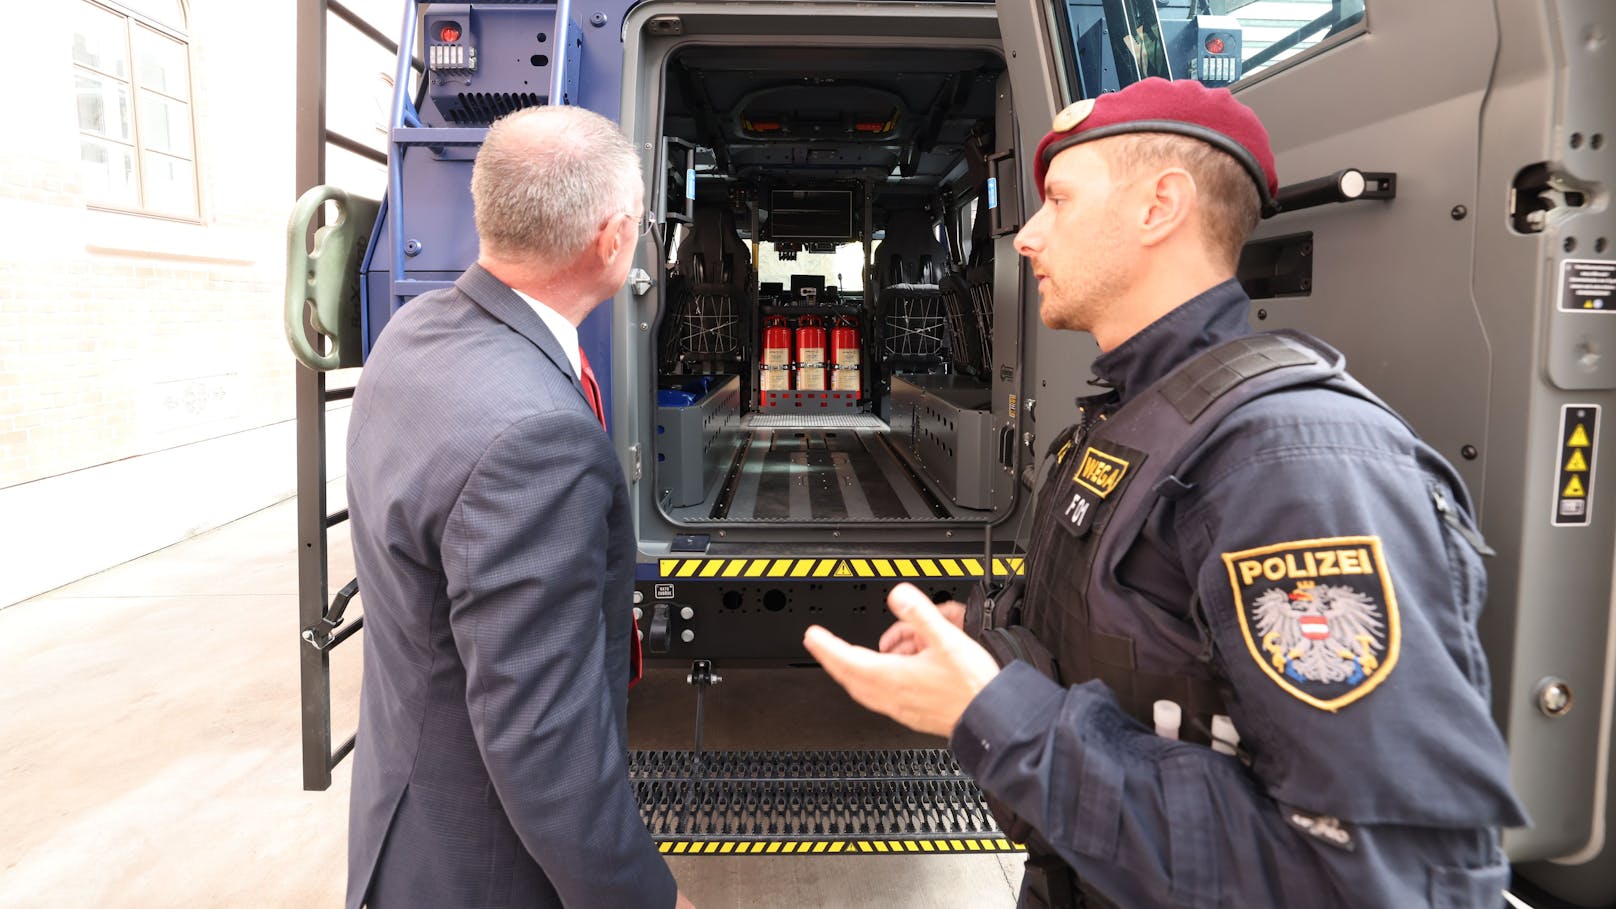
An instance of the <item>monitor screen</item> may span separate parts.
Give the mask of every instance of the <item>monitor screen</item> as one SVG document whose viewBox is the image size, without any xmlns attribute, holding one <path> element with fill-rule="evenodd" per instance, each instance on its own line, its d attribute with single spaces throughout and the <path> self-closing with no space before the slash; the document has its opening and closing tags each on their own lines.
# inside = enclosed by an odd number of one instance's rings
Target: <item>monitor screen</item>
<svg viewBox="0 0 1616 909">
<path fill-rule="evenodd" d="M 775 190 L 770 193 L 770 215 L 768 224 L 771 239 L 800 241 L 815 240 L 847 241 L 854 238 L 853 193 L 846 190 Z"/>
<path fill-rule="evenodd" d="M 815 289 L 817 295 L 822 296 L 826 285 L 826 277 L 821 275 L 792 274 L 790 280 L 791 293 L 793 297 L 801 296 L 801 290 L 806 287 L 811 287 Z"/>
</svg>

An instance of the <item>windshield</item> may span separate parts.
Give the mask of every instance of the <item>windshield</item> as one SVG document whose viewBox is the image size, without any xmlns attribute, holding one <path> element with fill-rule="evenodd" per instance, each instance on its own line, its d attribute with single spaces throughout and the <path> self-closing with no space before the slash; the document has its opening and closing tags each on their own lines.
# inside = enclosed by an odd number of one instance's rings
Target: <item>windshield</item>
<svg viewBox="0 0 1616 909">
<path fill-rule="evenodd" d="M 806 250 L 780 253 L 773 241 L 764 241 L 758 247 L 758 279 L 760 283 L 777 283 L 790 288 L 792 275 L 815 275 L 823 277 L 825 285 L 837 287 L 842 293 L 861 293 L 863 289 L 863 245 L 859 242 L 848 242 L 836 245 L 833 252 L 810 252 Z M 788 244 L 793 249 L 803 244 Z"/>
</svg>

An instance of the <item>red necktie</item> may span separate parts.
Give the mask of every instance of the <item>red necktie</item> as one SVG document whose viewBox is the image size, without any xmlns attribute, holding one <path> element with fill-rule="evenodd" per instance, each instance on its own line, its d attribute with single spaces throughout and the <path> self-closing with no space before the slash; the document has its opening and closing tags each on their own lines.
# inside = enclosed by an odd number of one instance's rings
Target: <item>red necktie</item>
<svg viewBox="0 0 1616 909">
<path fill-rule="evenodd" d="M 581 382 L 592 410 L 605 430 L 606 423 L 601 395 L 597 381 L 586 354 L 580 344 L 579 350 L 581 371 Z M 640 679 L 643 673 L 642 645 L 636 623 L 630 638 L 631 646 L 629 687 L 632 688 Z"/>
<path fill-rule="evenodd" d="M 581 381 L 591 408 L 604 430 L 606 423 L 601 395 L 596 378 L 586 354 L 580 345 L 579 351 L 582 377 Z"/>
</svg>

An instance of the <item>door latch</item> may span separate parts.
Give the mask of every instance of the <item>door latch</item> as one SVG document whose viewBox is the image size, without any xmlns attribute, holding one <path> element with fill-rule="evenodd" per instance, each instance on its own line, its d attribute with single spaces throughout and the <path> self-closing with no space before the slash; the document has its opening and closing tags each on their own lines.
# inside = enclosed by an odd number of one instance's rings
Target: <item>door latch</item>
<svg viewBox="0 0 1616 909">
<path fill-rule="evenodd" d="M 629 272 L 628 283 L 635 296 L 643 296 L 653 287 L 655 282 L 643 268 L 635 267 Z"/>
</svg>

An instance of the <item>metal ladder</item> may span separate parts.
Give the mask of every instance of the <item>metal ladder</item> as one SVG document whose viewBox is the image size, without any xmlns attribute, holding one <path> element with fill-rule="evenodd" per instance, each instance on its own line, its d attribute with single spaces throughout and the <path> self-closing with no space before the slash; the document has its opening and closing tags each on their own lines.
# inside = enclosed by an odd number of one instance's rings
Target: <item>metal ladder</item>
<svg viewBox="0 0 1616 909">
<path fill-rule="evenodd" d="M 416 77 L 427 79 L 427 64 L 414 53 L 422 10 L 432 4 L 418 0 L 405 0 L 400 44 L 395 42 L 338 0 L 297 0 L 296 186 L 300 195 L 324 187 L 327 148 L 332 145 L 388 167 L 388 192 L 370 234 L 368 248 L 374 250 L 384 225 L 388 228 L 391 251 L 389 271 L 389 312 L 396 312 L 407 299 L 449 283 L 406 278 L 404 264 L 408 256 L 402 209 L 404 157 L 411 148 L 474 147 L 486 136 L 485 128 L 438 128 L 423 126 L 410 88 Z M 330 652 L 363 628 L 363 616 L 346 622 L 345 612 L 358 593 L 357 579 L 348 581 L 334 598 L 330 595 L 328 530 L 349 518 L 346 509 L 330 514 L 326 491 L 326 420 L 328 404 L 352 398 L 353 388 L 327 389 L 323 370 L 336 367 L 335 358 L 306 357 L 320 368 L 298 365 L 296 393 L 300 659 L 303 773 L 305 790 L 327 790 L 333 770 L 354 747 L 353 735 L 333 749 Z M 326 127 L 326 37 L 332 15 L 397 57 L 390 117 L 388 154 Z M 570 16 L 571 0 L 554 0 L 555 16 L 564 37 L 555 43 L 549 101 L 571 102 L 577 80 L 576 27 Z M 358 326 L 362 338 L 368 336 L 368 307 L 364 302 L 365 286 L 361 279 Z M 317 321 L 303 349 L 310 350 L 322 329 Z M 368 256 L 359 266 L 361 275 L 371 270 Z M 292 323 L 288 335 L 308 328 Z M 335 335 L 327 335 L 334 350 L 340 346 Z M 328 195 L 345 199 L 338 190 Z"/>
<path fill-rule="evenodd" d="M 344 623 L 344 613 L 357 592 L 357 579 L 348 582 L 333 600 L 329 593 L 328 529 L 347 520 L 347 510 L 329 513 L 325 451 L 327 405 L 352 398 L 352 387 L 327 389 L 325 373 L 301 364 L 296 367 L 296 431 L 299 582 L 299 650 L 301 699 L 303 783 L 306 790 L 329 789 L 332 771 L 353 748 L 354 736 L 332 749 L 330 682 L 330 652 L 363 628 L 363 617 Z M 338 0 L 297 0 L 296 186 L 299 194 L 324 185 L 327 147 L 332 145 L 384 165 L 388 156 L 351 137 L 327 130 L 325 120 L 325 72 L 326 40 L 330 16 L 334 16 L 396 55 L 398 46 Z"/>
</svg>

